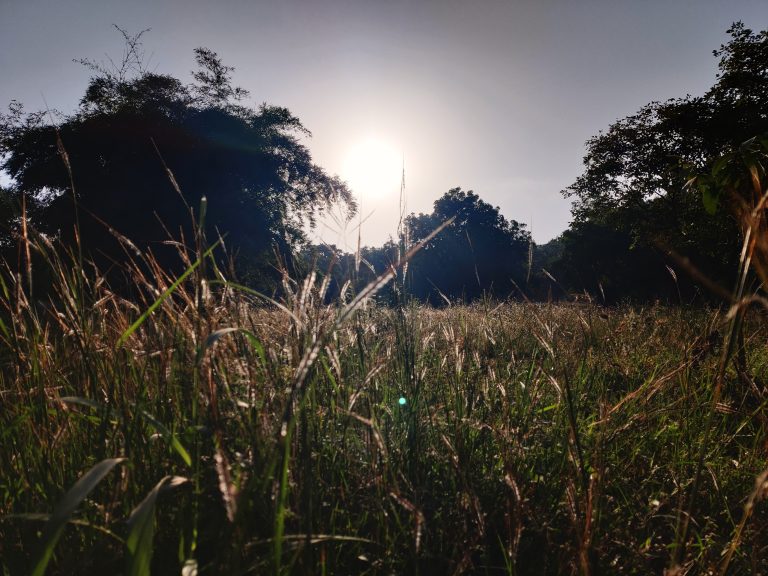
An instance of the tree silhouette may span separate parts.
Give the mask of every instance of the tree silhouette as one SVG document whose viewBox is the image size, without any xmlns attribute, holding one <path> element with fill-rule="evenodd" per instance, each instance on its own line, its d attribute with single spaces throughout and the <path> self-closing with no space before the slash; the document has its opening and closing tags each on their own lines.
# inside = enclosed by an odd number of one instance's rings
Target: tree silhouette
<svg viewBox="0 0 768 576">
<path fill-rule="evenodd" d="M 637 259 L 630 253 L 618 253 L 615 245 L 594 246 L 603 253 L 591 257 L 592 270 L 600 260 L 606 265 L 596 275 L 617 274 L 621 268 L 642 266 L 639 277 L 651 281 L 665 266 L 663 254 L 671 249 L 691 259 L 700 270 L 714 280 L 729 282 L 738 258 L 739 234 L 735 219 L 727 211 L 714 214 L 715 198 L 688 184 L 692 175 L 709 169 L 717 159 L 736 150 L 749 138 L 768 132 L 768 32 L 755 33 L 739 22 L 729 27 L 730 40 L 713 53 L 719 60 L 719 71 L 715 85 L 701 97 L 686 97 L 648 104 L 637 113 L 620 120 L 587 142 L 584 173 L 563 193 L 576 199 L 573 212 L 575 223 L 566 240 L 573 248 L 579 241 L 592 242 L 596 231 L 602 229 L 608 239 L 622 237 L 628 252 L 636 251 Z M 647 284 L 639 292 L 653 293 L 652 284 Z M 613 264 L 609 263 L 609 254 L 615 255 Z"/>
<path fill-rule="evenodd" d="M 204 196 L 209 199 L 205 227 L 210 237 L 226 233 L 228 246 L 237 252 L 243 273 L 258 278 L 274 248 L 287 252 L 304 241 L 304 226 L 313 224 L 317 214 L 337 201 L 353 212 L 355 204 L 345 184 L 316 166 L 301 139 L 311 134 L 288 109 L 265 104 L 252 108 L 239 103 L 248 93 L 231 85 L 231 67 L 224 66 L 216 53 L 202 47 L 194 51 L 199 70 L 193 73 L 194 83 L 187 85 L 172 76 L 148 72 L 141 64 L 140 37 L 124 34 L 128 45 L 122 64 L 110 68 L 83 60 L 95 72 L 75 113 L 62 117 L 57 127 L 47 114 L 26 114 L 16 102 L 0 120 L 0 155 L 3 169 L 12 175 L 11 204 L 25 197 L 34 223 L 43 233 L 73 243 L 76 199 L 82 244 L 89 255 L 105 263 L 121 257 L 121 249 L 106 224 L 142 247 L 163 255 L 168 238 L 192 240 L 190 209 L 196 210 Z M 5 218 L 6 230 L 14 231 L 15 218 Z"/>
<path fill-rule="evenodd" d="M 499 210 L 481 199 L 474 192 L 453 188 L 436 201 L 432 214 L 409 215 L 407 222 L 413 243 L 426 237 L 443 222 L 455 216 L 453 223 L 425 245 L 424 249 L 415 256 L 409 268 L 411 294 L 434 304 L 444 303 L 445 298 L 472 300 L 486 293 L 505 298 L 516 290 L 515 283 L 522 286 L 525 282 L 527 257 L 531 238 L 524 225 L 513 220 L 507 221 Z"/>
</svg>

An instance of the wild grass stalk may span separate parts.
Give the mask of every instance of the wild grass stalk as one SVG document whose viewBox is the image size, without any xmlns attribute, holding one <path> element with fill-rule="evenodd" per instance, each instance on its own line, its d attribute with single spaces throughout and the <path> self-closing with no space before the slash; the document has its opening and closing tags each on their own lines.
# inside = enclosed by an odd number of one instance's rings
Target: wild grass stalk
<svg viewBox="0 0 768 576">
<path fill-rule="evenodd" d="M 190 250 L 179 244 L 184 271 L 174 278 L 148 253 L 131 253 L 120 275 L 131 282 L 128 290 L 112 289 L 107 275 L 31 232 L 28 244 L 35 260 L 35 298 L 30 297 L 27 280 L 5 269 L 0 287 L 0 405 L 0 557 L 6 574 L 31 573 L 54 525 L 59 536 L 47 559 L 47 573 L 297 573 L 506 573 L 659 573 L 670 564 L 677 512 L 692 489 L 703 440 L 707 438 L 684 564 L 691 574 L 722 568 L 744 572 L 766 570 L 766 511 L 755 478 L 764 471 L 765 403 L 745 404 L 726 394 L 713 406 L 710 394 L 718 376 L 718 311 L 489 302 L 433 309 L 406 302 L 400 307 L 376 306 L 371 297 L 395 272 L 388 270 L 367 290 L 334 304 L 326 301 L 328 281 L 319 270 L 302 279 L 285 275 L 280 295 L 271 299 L 227 279 L 212 259 L 222 248 L 198 238 Z M 749 375 L 757 384 L 766 378 L 765 325 L 759 317 L 743 317 Z M 122 462 L 81 497 L 67 515 L 56 513 L 89 470 L 116 459 Z M 739 381 L 736 371 L 724 371 L 724 383 Z"/>
</svg>

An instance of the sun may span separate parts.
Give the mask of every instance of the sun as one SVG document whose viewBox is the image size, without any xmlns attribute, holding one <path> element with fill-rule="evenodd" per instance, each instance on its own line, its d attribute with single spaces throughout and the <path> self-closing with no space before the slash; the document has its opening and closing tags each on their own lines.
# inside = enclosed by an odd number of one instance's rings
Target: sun
<svg viewBox="0 0 768 576">
<path fill-rule="evenodd" d="M 375 138 L 369 138 L 358 142 L 348 149 L 342 164 L 342 178 L 347 181 L 355 195 L 361 200 L 381 200 L 399 193 L 402 170 L 402 156 L 394 146 L 383 140 Z"/>
</svg>

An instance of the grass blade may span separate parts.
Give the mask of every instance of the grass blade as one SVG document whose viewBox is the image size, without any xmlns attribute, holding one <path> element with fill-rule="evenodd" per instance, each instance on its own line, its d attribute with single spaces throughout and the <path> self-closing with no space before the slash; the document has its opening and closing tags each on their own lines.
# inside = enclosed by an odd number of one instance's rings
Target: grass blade
<svg viewBox="0 0 768 576">
<path fill-rule="evenodd" d="M 43 576 L 51 557 L 56 544 L 62 533 L 64 528 L 70 517 L 86 497 L 115 466 L 125 460 L 125 458 L 113 458 L 104 460 L 95 465 L 78 480 L 59 502 L 44 529 L 41 540 L 42 546 L 32 572 L 32 576 Z"/>
<path fill-rule="evenodd" d="M 149 492 L 145 498 L 132 512 L 128 521 L 129 533 L 125 543 L 128 549 L 127 566 L 126 574 L 130 576 L 150 576 L 150 568 L 153 550 L 154 530 L 154 521 L 156 502 L 159 495 L 164 488 L 172 488 L 187 482 L 187 478 L 166 476 L 160 480 L 156 486 Z"/>
<path fill-rule="evenodd" d="M 211 347 L 226 334 L 239 331 L 239 329 L 234 327 L 229 327 L 225 328 L 218 329 L 210 333 L 206 340 L 204 344 L 203 351 L 207 350 Z"/>
<path fill-rule="evenodd" d="M 144 410 L 140 410 L 140 415 L 166 440 L 187 466 L 191 466 L 192 462 L 189 452 L 186 449 L 181 443 L 176 435 L 156 418 Z"/>
<path fill-rule="evenodd" d="M 64 397 L 60 397 L 60 401 L 67 404 L 74 404 L 83 406 L 91 408 L 98 410 L 103 410 L 104 406 L 97 402 L 88 398 L 83 397 L 71 396 Z"/>
<path fill-rule="evenodd" d="M 191 458 L 188 451 L 181 443 L 173 432 L 156 418 L 146 411 L 139 409 L 139 415 L 150 424 L 161 437 L 168 442 L 173 449 L 181 458 L 187 466 L 191 466 Z M 104 410 L 105 406 L 93 400 L 82 397 L 67 396 L 59 399 L 66 404 L 73 404 L 91 408 L 97 410 Z M 112 410 L 107 408 L 107 412 L 114 418 L 119 419 L 119 416 L 115 414 Z"/>
</svg>

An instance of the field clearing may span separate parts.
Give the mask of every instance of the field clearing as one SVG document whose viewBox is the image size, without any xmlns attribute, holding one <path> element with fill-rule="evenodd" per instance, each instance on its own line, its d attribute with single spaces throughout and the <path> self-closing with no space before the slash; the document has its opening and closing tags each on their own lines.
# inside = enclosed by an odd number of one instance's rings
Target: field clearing
<svg viewBox="0 0 768 576">
<path fill-rule="evenodd" d="M 483 303 L 437 309 L 323 302 L 323 284 L 313 276 L 296 283 L 286 279 L 280 305 L 270 304 L 229 284 L 209 285 L 195 272 L 163 299 L 156 297 L 173 287 L 163 273 L 138 277 L 135 303 L 54 260 L 58 293 L 47 305 L 33 302 L 12 278 L 5 283 L 0 409 L 0 561 L 6 574 L 25 574 L 49 559 L 47 574 L 167 574 L 319 573 L 324 574 L 422 574 L 661 573 L 676 553 L 684 574 L 768 572 L 768 508 L 762 499 L 767 455 L 765 388 L 768 364 L 766 323 L 756 315 L 747 318 L 744 354 L 724 372 L 721 398 L 712 399 L 727 329 L 723 311 L 659 306 L 606 308 L 588 304 Z M 89 470 L 99 474 L 86 492 L 67 491 Z M 155 301 L 160 303 L 140 324 L 131 325 Z"/>
</svg>

